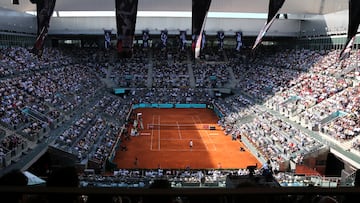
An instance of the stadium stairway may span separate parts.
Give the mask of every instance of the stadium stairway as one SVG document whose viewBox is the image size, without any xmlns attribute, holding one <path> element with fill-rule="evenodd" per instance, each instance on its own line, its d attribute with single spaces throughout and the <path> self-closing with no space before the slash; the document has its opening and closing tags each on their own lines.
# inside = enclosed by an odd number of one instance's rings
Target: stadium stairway
<svg viewBox="0 0 360 203">
<path fill-rule="evenodd" d="M 232 89 L 236 87 L 237 81 L 234 74 L 233 70 L 231 66 L 228 66 L 227 68 L 230 76 L 230 80 L 228 84 L 227 83 L 228 87 L 226 88 L 230 88 Z M 226 56 L 225 53 L 224 55 Z M 227 61 L 227 58 L 226 59 Z"/>
<path fill-rule="evenodd" d="M 0 130 L 5 132 L 5 135 L 2 136 L 4 137 L 0 136 L 0 139 L 2 139 L 2 138 L 12 134 L 14 134 L 14 132 L 8 129 L 1 126 L 0 125 Z"/>
<path fill-rule="evenodd" d="M 152 49 L 149 49 L 147 53 L 148 53 L 147 58 L 148 63 L 147 63 L 146 67 L 148 68 L 147 79 L 146 83 L 146 87 L 150 88 L 152 87 L 153 79 L 153 54 L 154 54 Z"/>
<path fill-rule="evenodd" d="M 243 117 L 241 117 L 238 121 L 237 119 L 237 123 L 241 125 L 242 124 L 244 124 L 249 123 L 253 121 L 255 117 L 255 115 L 247 115 Z"/>
<path fill-rule="evenodd" d="M 192 65 L 189 59 L 187 64 L 188 66 L 189 80 L 191 81 L 189 81 L 190 83 L 190 87 L 195 88 L 196 86 L 195 79 L 193 71 Z"/>
<path fill-rule="evenodd" d="M 109 66 L 109 67 L 106 74 L 106 78 L 103 78 L 99 77 L 102 82 L 104 83 L 107 88 L 114 88 L 118 86 L 116 85 L 114 80 L 112 79 L 111 78 L 112 71 L 114 67 L 113 66 Z"/>
<path fill-rule="evenodd" d="M 236 87 L 236 85 L 238 82 L 236 79 L 235 75 L 231 66 L 227 66 L 228 71 L 229 73 L 230 79 L 228 83 L 225 85 L 227 85 L 226 88 L 228 88 L 232 89 Z M 223 51 L 224 61 L 226 63 L 230 62 L 229 61 L 229 60 L 225 51 Z"/>
<path fill-rule="evenodd" d="M 153 87 L 152 86 L 153 80 L 153 63 L 152 59 L 150 59 L 148 65 L 147 63 L 148 73 L 148 78 L 146 82 L 146 86 L 149 88 Z"/>
<path fill-rule="evenodd" d="M 223 51 L 224 61 L 227 63 L 229 61 L 225 51 Z"/>
<path fill-rule="evenodd" d="M 358 67 L 354 64 L 351 64 L 351 65 L 344 69 L 339 73 L 335 75 L 336 78 L 340 78 L 348 73 L 349 73 L 356 69 Z"/>
</svg>

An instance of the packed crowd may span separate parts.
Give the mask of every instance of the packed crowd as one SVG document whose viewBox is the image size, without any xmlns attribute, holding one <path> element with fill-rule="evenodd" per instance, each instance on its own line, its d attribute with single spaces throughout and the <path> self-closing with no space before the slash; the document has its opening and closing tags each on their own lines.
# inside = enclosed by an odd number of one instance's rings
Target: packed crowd
<svg viewBox="0 0 360 203">
<path fill-rule="evenodd" d="M 340 140 L 347 140 L 351 139 L 359 134 L 358 86 L 355 82 L 358 78 L 359 70 L 354 68 L 359 59 L 355 57 L 357 53 L 353 54 L 351 59 L 347 59 L 340 62 L 336 59 L 336 51 L 331 51 L 320 60 L 310 67 L 310 72 L 303 74 L 295 80 L 291 82 L 293 86 L 279 93 L 270 100 L 271 105 L 275 105 L 277 110 L 291 112 L 287 115 L 295 116 L 298 122 L 309 127 L 310 129 L 314 129 L 313 126 L 319 126 L 315 129 L 322 131 L 325 135 L 329 135 Z"/>
<path fill-rule="evenodd" d="M 256 99 L 264 100 L 271 97 L 274 93 L 280 92 L 284 89 L 289 85 L 291 80 L 299 76 L 299 71 L 297 70 L 282 68 L 271 66 L 258 64 L 257 66 L 249 65 L 243 64 L 245 65 L 239 64 L 241 65 L 233 65 L 233 69 L 234 73 L 237 77 L 238 83 L 236 87 L 245 93 L 251 96 Z"/>
<path fill-rule="evenodd" d="M 36 71 L 41 70 L 48 69 L 52 67 L 64 66 L 68 65 L 71 60 L 69 56 L 62 54 L 60 50 L 56 49 L 45 49 L 43 58 L 46 60 L 41 60 L 33 56 L 26 48 L 20 47 L 12 47 L 10 48 L 4 48 L 0 49 L 0 78 L 11 76 L 19 74 L 23 74 L 30 71 Z"/>
<path fill-rule="evenodd" d="M 297 100 L 298 104 L 295 106 L 289 105 L 294 108 L 298 105 L 300 105 L 307 109 L 322 102 L 323 101 L 347 88 L 352 86 L 352 80 L 339 79 L 323 75 L 313 74 L 309 73 L 305 73 L 298 76 L 298 78 L 290 82 L 288 87 L 285 87 L 286 89 L 279 93 L 272 99 L 281 102 L 287 99 L 292 96 L 300 97 L 300 100 Z M 288 109 L 289 107 L 284 106 Z"/>
<path fill-rule="evenodd" d="M 200 59 L 209 62 L 224 62 L 225 60 L 225 55 L 223 50 L 219 50 L 218 48 L 212 47 L 207 47 L 206 49 L 202 49 L 201 53 L 200 54 Z"/>
<path fill-rule="evenodd" d="M 359 57 L 360 52 L 359 50 L 355 50 L 350 54 L 349 58 L 340 61 L 338 58 L 339 54 L 340 54 L 340 50 L 325 50 L 323 51 L 322 52 L 322 57 L 311 66 L 310 70 L 315 73 L 332 76 L 339 77 L 341 76 L 347 79 L 359 79 L 360 74 L 358 70 L 356 70 L 356 66 L 360 61 Z"/>
<path fill-rule="evenodd" d="M 129 62 L 127 63 L 109 64 L 108 67 L 112 67 L 111 78 L 114 80 L 115 84 L 116 84 L 122 87 L 130 87 L 132 88 L 145 87 L 147 86 L 148 74 L 148 66 L 146 63 L 136 62 Z"/>
<path fill-rule="evenodd" d="M 121 131 L 120 125 L 119 127 L 117 123 L 108 123 L 109 128 L 102 134 L 105 136 L 100 136 L 100 141 L 94 146 L 94 150 L 90 153 L 89 157 L 92 161 L 93 160 L 101 165 L 105 163 L 106 160 L 110 155 L 113 149 L 116 145 L 116 142 L 119 135 L 119 131 L 120 133 Z"/>
<path fill-rule="evenodd" d="M 153 49 L 152 52 L 152 59 L 160 61 L 166 61 L 170 64 L 175 63 L 186 63 L 190 58 L 190 52 L 187 50 L 179 50 L 178 48 L 168 47 L 165 49 Z"/>
<path fill-rule="evenodd" d="M 87 158 L 89 152 L 93 151 L 93 146 L 99 142 L 100 137 L 104 137 L 103 134 L 105 130 L 106 126 L 106 122 L 101 118 L 97 118 L 91 125 L 89 129 L 78 139 L 73 147 L 74 150 L 76 150 L 77 155 L 80 160 Z"/>
<path fill-rule="evenodd" d="M 348 88 L 324 101 L 304 112 L 299 115 L 302 119 L 306 119 L 313 123 L 319 123 L 321 126 L 321 131 L 328 135 L 330 135 L 340 139 L 351 139 L 359 134 L 359 130 L 360 124 L 357 120 L 356 114 L 359 108 L 359 94 L 359 85 Z M 333 120 L 335 122 L 327 122 Z"/>
<path fill-rule="evenodd" d="M 145 188 L 150 186 L 156 179 L 165 179 L 169 181 L 172 187 L 178 188 L 185 187 L 203 186 L 208 187 L 226 187 L 226 179 L 228 175 L 241 176 L 248 176 L 251 172 L 247 169 L 235 169 L 231 170 L 223 169 L 210 169 L 198 170 L 187 168 L 189 169 L 167 169 L 157 168 L 159 169 L 139 170 L 134 169 L 130 170 L 126 169 L 121 169 L 114 171 L 112 175 L 102 176 L 104 175 L 86 174 L 80 175 L 80 187 L 114 187 L 137 188 Z M 261 169 L 256 169 L 253 175 L 261 175 Z"/>
<path fill-rule="evenodd" d="M 213 64 L 206 63 L 202 64 L 196 64 L 192 66 L 195 82 L 197 88 L 222 88 L 231 80 L 230 75 L 228 70 L 228 66 L 224 64 Z"/>
<path fill-rule="evenodd" d="M 130 100 L 134 103 L 208 103 L 214 99 L 211 95 L 211 89 L 183 88 L 174 88 L 170 89 L 166 88 L 155 88 L 147 89 L 141 88 L 139 89 L 133 90 L 130 92 L 131 96 L 132 96 Z"/>
<path fill-rule="evenodd" d="M 164 62 L 159 61 L 153 64 L 152 76 L 154 78 L 152 79 L 153 83 L 152 87 L 157 88 L 186 88 L 190 87 L 190 82 L 188 70 L 188 64 L 184 63 L 182 64 L 178 64 L 174 63 L 170 64 L 166 61 Z"/>
<path fill-rule="evenodd" d="M 273 168 L 277 168 L 279 171 L 279 164 L 291 160 L 295 163 L 302 163 L 303 156 L 322 147 L 323 145 L 309 136 L 300 131 L 290 124 L 279 119 L 267 112 L 264 112 L 257 108 L 249 102 L 249 100 L 243 97 L 235 96 L 226 98 L 226 101 L 216 105 L 225 116 L 218 122 L 224 129 L 227 134 L 231 134 L 238 139 L 242 139 L 247 138 L 256 148 L 259 158 L 262 157 L 266 160 L 272 160 Z"/>
<path fill-rule="evenodd" d="M 95 114 L 90 112 L 86 112 L 67 129 L 60 135 L 59 136 L 55 142 L 55 145 L 59 143 L 59 148 L 62 148 L 67 151 L 71 151 L 72 150 L 72 146 L 77 140 L 81 138 L 80 136 L 82 135 L 87 127 L 89 127 L 89 123 L 93 123 L 95 119 L 96 115 Z"/>
<path fill-rule="evenodd" d="M 303 118 L 318 123 L 335 111 L 344 111 L 347 115 L 335 119 L 321 125 L 321 130 L 332 136 L 348 139 L 356 137 L 359 133 L 359 86 L 354 85 L 354 80 L 358 79 L 359 71 L 352 66 L 360 60 L 353 55 L 340 64 L 336 61 L 337 51 L 286 50 L 278 51 L 273 54 L 266 51 L 260 52 L 258 57 L 253 59 L 246 53 L 228 54 L 226 63 L 226 51 L 210 51 L 203 55 L 200 63 L 194 63 L 189 60 L 189 53 L 185 51 L 165 50 L 137 51 L 132 60 L 127 60 L 95 63 L 104 59 L 102 55 L 89 50 L 74 51 L 54 49 L 47 50 L 43 59 L 34 58 L 26 49 L 20 48 L 1 49 L 0 68 L 1 68 L 0 93 L 1 100 L 0 109 L 1 125 L 12 130 L 20 130 L 24 137 L 31 137 L 43 132 L 55 121 L 68 116 L 73 117 L 74 112 L 84 107 L 97 93 L 98 88 L 103 86 L 100 79 L 112 78 L 117 86 L 130 87 L 130 93 L 120 97 L 106 96 L 98 100 L 96 105 L 86 110 L 79 119 L 75 120 L 71 126 L 59 135 L 55 142 L 58 147 L 75 154 L 82 160 L 89 154 L 98 159 L 104 160 L 104 154 L 108 154 L 114 143 L 116 131 L 123 125 L 130 106 L 134 103 L 214 103 L 227 120 L 220 121 L 230 134 L 246 134 L 266 157 L 275 160 L 292 157 L 300 160 L 300 155 L 320 145 L 288 124 L 269 115 L 252 108 L 253 100 L 266 101 L 278 110 L 285 109 L 298 115 L 299 119 Z M 214 97 L 212 89 L 226 87 L 233 79 L 232 72 L 236 83 L 236 89 L 249 97 L 236 95 L 228 98 Z M 30 109 L 36 113 L 35 117 L 26 112 Z M 192 78 L 195 82 L 195 87 L 190 87 Z M 146 88 L 150 79 L 152 88 Z M 69 57 L 66 53 L 72 53 L 75 57 Z M 189 72 L 191 66 L 194 76 Z M 354 142 L 354 148 L 359 145 Z"/>
</svg>

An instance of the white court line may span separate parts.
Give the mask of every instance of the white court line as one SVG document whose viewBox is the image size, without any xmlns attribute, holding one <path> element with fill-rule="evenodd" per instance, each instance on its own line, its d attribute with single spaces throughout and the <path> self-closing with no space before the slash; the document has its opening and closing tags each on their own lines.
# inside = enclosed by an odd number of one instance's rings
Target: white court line
<svg viewBox="0 0 360 203">
<path fill-rule="evenodd" d="M 152 150 L 153 145 L 153 141 L 154 127 L 151 129 L 151 137 L 150 150 Z M 156 115 L 153 115 L 152 118 L 152 123 L 154 123 L 154 116 Z"/>
<path fill-rule="evenodd" d="M 206 132 L 206 133 L 208 137 L 208 139 L 211 141 L 212 145 L 213 143 L 214 151 L 218 151 L 217 150 L 216 146 L 214 142 L 207 131 Z M 197 119 L 200 121 L 201 124 L 202 122 L 199 116 L 197 115 L 196 114 Z"/>
<path fill-rule="evenodd" d="M 166 149 L 161 151 L 165 152 L 169 151 L 172 152 L 187 152 L 190 150 L 188 149 Z M 217 151 L 215 150 L 201 149 L 191 149 L 191 151 Z M 159 151 L 157 150 L 150 150 L 153 151 Z"/>
<path fill-rule="evenodd" d="M 179 135 L 181 141 L 182 139 L 180 127 L 178 122 L 176 122 L 178 127 L 178 133 Z"/>
<path fill-rule="evenodd" d="M 160 152 L 160 138 L 161 140 L 160 133 L 160 115 L 158 115 L 158 125 L 159 123 L 158 127 L 159 125 L 158 136 L 158 149 Z"/>
<path fill-rule="evenodd" d="M 192 119 L 196 126 L 197 125 L 198 125 L 193 116 L 192 115 Z M 207 150 L 209 149 L 207 143 L 206 142 L 202 142 L 204 143 Z M 200 131 L 200 135 L 202 138 L 202 134 L 203 132 L 201 129 Z M 201 122 L 200 121 L 200 123 L 201 123 Z"/>
<path fill-rule="evenodd" d="M 220 135 L 217 133 L 208 133 L 208 135 Z"/>
<path fill-rule="evenodd" d="M 160 140 L 164 141 L 179 141 L 179 139 L 177 138 L 167 138 L 163 139 Z M 202 139 L 192 139 L 193 141 L 196 140 L 204 140 Z"/>
</svg>

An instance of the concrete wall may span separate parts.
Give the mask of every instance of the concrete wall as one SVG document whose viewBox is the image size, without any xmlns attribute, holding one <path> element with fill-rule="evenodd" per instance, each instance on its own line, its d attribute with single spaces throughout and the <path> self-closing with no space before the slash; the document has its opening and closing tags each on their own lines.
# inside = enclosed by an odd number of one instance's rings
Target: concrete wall
<svg viewBox="0 0 360 203">
<path fill-rule="evenodd" d="M 7 31 L 24 33 L 33 34 L 37 32 L 36 29 L 37 29 L 36 18 L 35 16 L 15 11 L 9 10 L 2 8 L 0 8 L 0 30 L 3 31 Z"/>
<path fill-rule="evenodd" d="M 52 18 L 51 21 L 49 34 L 103 34 L 103 29 L 112 29 L 114 34 L 116 32 L 116 22 L 114 17 L 95 17 L 97 18 L 87 17 L 78 18 L 70 17 L 64 18 Z M 244 35 L 251 36 L 256 36 L 264 24 L 267 19 L 240 19 L 208 18 L 205 29 L 208 34 L 215 34 L 217 31 L 222 30 L 227 34 L 233 35 L 235 31 L 242 31 Z M 138 17 L 136 27 L 136 33 L 140 33 L 147 28 L 151 34 L 160 33 L 161 30 L 167 29 L 170 34 L 178 34 L 180 30 L 186 30 L 189 35 L 191 32 L 191 18 L 182 17 L 172 18 L 146 17 Z M 288 19 L 279 19 L 274 22 L 267 35 L 280 36 L 298 36 L 300 25 L 300 20 Z"/>
<path fill-rule="evenodd" d="M 344 10 L 346 11 L 342 11 L 330 14 L 324 15 L 324 17 L 326 24 L 327 30 L 332 34 L 337 34 L 337 32 L 343 33 L 347 33 L 349 19 L 348 18 L 348 10 Z M 334 32 L 336 33 L 333 33 Z"/>
<path fill-rule="evenodd" d="M 301 32 L 303 36 L 316 36 L 330 34 L 328 35 L 345 34 L 347 33 L 349 19 L 348 18 L 348 10 L 343 10 L 345 11 L 341 11 L 324 15 L 322 16 L 318 15 L 310 17 L 308 19 L 301 21 Z"/>
</svg>

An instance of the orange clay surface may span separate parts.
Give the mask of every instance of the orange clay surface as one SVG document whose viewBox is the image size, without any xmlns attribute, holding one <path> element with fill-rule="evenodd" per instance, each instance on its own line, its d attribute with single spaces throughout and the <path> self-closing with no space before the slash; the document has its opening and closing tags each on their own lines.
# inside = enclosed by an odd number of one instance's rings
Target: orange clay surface
<svg viewBox="0 0 360 203">
<path fill-rule="evenodd" d="M 144 109 L 137 109 L 134 114 L 138 113 L 142 113 L 144 129 L 139 131 L 139 136 L 131 136 L 130 140 L 122 139 L 121 145 L 126 145 L 128 151 L 117 151 L 114 161 L 119 168 L 127 169 L 142 168 L 154 169 L 155 168 L 180 169 L 184 169 L 189 166 L 191 169 L 232 168 L 245 168 L 250 165 L 261 165 L 258 161 L 240 141 L 232 141 L 230 134 L 226 136 L 221 128 L 217 123 L 218 119 L 214 112 L 209 109 L 165 109 L 148 108 Z M 152 124 L 161 125 L 172 125 L 172 127 L 165 127 L 151 126 Z M 209 126 L 214 126 L 216 130 L 209 130 Z M 193 147 L 188 146 L 191 139 L 193 142 Z M 240 151 L 240 147 L 244 147 L 245 151 Z M 186 125 L 191 125 L 191 127 L 186 127 Z"/>
</svg>

